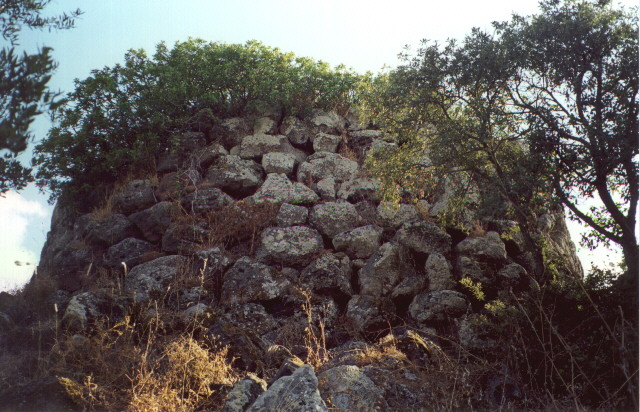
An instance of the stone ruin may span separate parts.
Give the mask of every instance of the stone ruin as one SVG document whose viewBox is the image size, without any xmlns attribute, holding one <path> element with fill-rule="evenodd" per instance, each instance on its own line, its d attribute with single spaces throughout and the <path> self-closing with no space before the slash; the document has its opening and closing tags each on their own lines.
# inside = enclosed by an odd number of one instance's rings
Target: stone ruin
<svg viewBox="0 0 640 412">
<path fill-rule="evenodd" d="M 76 215 L 69 209 L 57 205 L 37 274 L 54 278 L 61 289 L 52 297 L 62 314 L 62 325 L 73 333 L 81 333 L 102 317 L 119 318 L 133 306 L 154 311 L 158 303 L 174 312 L 182 324 L 200 320 L 221 345 L 228 345 L 237 368 L 254 372 L 231 388 L 224 411 L 270 411 L 286 400 L 292 410 L 321 411 L 331 407 L 349 411 L 394 410 L 430 410 L 421 391 L 427 386 L 417 372 L 392 365 L 367 365 L 358 360 L 368 351 L 379 352 L 391 347 L 398 348 L 416 364 L 436 368 L 446 363 L 441 347 L 450 339 L 468 350 L 489 350 L 496 343 L 473 322 L 481 307 L 459 280 L 466 278 L 481 284 L 488 300 L 536 287 L 529 274 L 529 253 L 518 235 L 515 221 L 474 216 L 487 229 L 473 234 L 437 223 L 449 196 L 445 190 L 427 200 L 398 204 L 382 201 L 379 191 L 380 182 L 368 176 L 361 163 L 370 149 L 394 146 L 380 130 L 364 127 L 352 116 L 344 117 L 332 112 L 315 111 L 303 119 L 292 117 L 258 116 L 227 119 L 208 133 L 192 132 L 181 135 L 178 149 L 157 156 L 157 179 L 133 180 L 111 197 L 108 213 Z M 539 224 L 556 252 L 568 262 L 566 271 L 580 276 L 581 269 L 561 215 L 549 213 L 540 217 Z M 302 335 L 321 324 L 327 362 L 319 371 L 298 361 L 307 357 L 309 348 L 300 344 Z M 260 375 L 266 364 L 280 370 L 268 383 Z M 117 279 L 117 286 L 101 287 L 103 278 Z M 487 381 L 485 397 L 491 398 L 492 378 Z M 519 396 L 516 383 L 511 396 Z"/>
</svg>

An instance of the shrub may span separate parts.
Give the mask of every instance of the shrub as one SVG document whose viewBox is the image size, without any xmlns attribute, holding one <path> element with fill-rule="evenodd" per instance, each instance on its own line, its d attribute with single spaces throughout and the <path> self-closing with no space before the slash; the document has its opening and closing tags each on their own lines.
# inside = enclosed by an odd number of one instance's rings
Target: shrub
<svg viewBox="0 0 640 412">
<path fill-rule="evenodd" d="M 39 167 L 36 184 L 52 191 L 52 201 L 64 192 L 73 199 L 93 192 L 98 182 L 109 185 L 133 173 L 153 167 L 155 156 L 175 144 L 180 133 L 191 131 L 209 131 L 221 118 L 239 115 L 264 107 L 277 109 L 281 116 L 304 114 L 314 108 L 346 110 L 353 99 L 353 91 L 359 76 L 341 66 L 332 69 L 328 64 L 287 53 L 252 40 L 244 45 L 231 45 L 194 40 L 175 44 L 171 50 L 162 42 L 151 59 L 143 50 L 131 50 L 125 56 L 125 63 L 93 71 L 91 76 L 76 83 L 76 90 L 69 95 L 67 103 L 57 111 L 55 126 L 35 149 L 34 165 Z"/>
</svg>

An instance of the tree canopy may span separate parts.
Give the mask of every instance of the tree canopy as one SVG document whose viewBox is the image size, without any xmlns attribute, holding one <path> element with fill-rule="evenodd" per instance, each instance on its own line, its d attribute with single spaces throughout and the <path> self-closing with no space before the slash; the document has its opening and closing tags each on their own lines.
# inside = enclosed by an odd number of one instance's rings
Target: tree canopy
<svg viewBox="0 0 640 412">
<path fill-rule="evenodd" d="M 172 136 L 189 131 L 206 131 L 221 119 L 238 115 L 264 106 L 278 109 L 283 116 L 301 114 L 313 108 L 346 108 L 353 100 L 353 92 L 359 76 L 343 67 L 331 68 L 328 64 L 268 47 L 256 41 L 250 41 L 243 45 L 215 43 L 192 39 L 177 43 L 170 49 L 163 43 L 159 44 L 154 55 L 150 57 L 142 50 L 131 50 L 126 54 L 124 64 L 93 71 L 87 79 L 76 82 L 76 90 L 68 95 L 68 102 L 57 111 L 57 123 L 35 150 L 34 166 L 38 166 L 37 185 L 51 189 L 54 200 L 63 192 L 85 193 L 99 183 L 112 183 L 149 163 L 157 153 L 172 146 Z"/>
<path fill-rule="evenodd" d="M 56 66 L 51 56 L 51 48 L 45 46 L 38 52 L 33 54 L 21 53 L 16 50 L 19 43 L 21 30 L 25 27 L 29 29 L 65 29 L 73 27 L 75 18 L 82 13 L 78 10 L 71 13 L 53 17 L 43 17 L 41 13 L 50 0 L 23 1 L 19 0 L 5 0 L 0 5 L 0 30 L 2 37 L 9 44 L 0 50 L 0 195 L 10 189 L 22 189 L 31 179 L 31 170 L 16 160 L 16 156 L 25 150 L 32 137 L 29 128 L 34 118 L 45 110 L 56 106 L 56 94 L 46 87 Z"/>
<path fill-rule="evenodd" d="M 383 176 L 386 169 L 398 170 L 396 183 L 403 185 L 412 170 L 431 170 L 431 175 L 461 173 L 482 184 L 488 194 L 497 192 L 535 244 L 535 219 L 539 212 L 557 204 L 565 205 L 572 214 L 593 229 L 592 239 L 615 242 L 623 249 L 629 274 L 637 280 L 638 245 L 634 232 L 638 199 L 638 28 L 636 14 L 612 7 L 607 1 L 548 0 L 541 2 L 541 14 L 527 17 L 513 16 L 512 21 L 495 23 L 492 32 L 475 29 L 460 43 L 451 40 L 444 47 L 426 40 L 414 56 L 404 54 L 405 64 L 371 81 L 364 95 L 366 114 L 396 137 L 400 145 L 398 149 L 379 154 L 372 166 Z M 596 200 L 596 206 L 581 206 L 586 199 Z M 427 162 L 415 153 L 429 154 Z M 434 132 L 426 133 L 428 124 L 435 127 Z"/>
</svg>

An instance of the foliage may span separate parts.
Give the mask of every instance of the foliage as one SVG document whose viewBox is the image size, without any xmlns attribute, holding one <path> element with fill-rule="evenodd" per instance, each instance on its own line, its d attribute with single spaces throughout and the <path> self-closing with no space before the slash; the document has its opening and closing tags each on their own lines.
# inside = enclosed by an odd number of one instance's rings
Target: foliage
<svg viewBox="0 0 640 412">
<path fill-rule="evenodd" d="M 526 18 L 515 16 L 511 22 L 496 25 L 499 41 L 517 63 L 518 70 L 507 84 L 512 104 L 525 113 L 529 130 L 527 140 L 532 150 L 545 156 L 550 165 L 555 193 L 572 214 L 592 229 L 591 238 L 621 245 L 630 271 L 637 278 L 638 247 L 635 230 L 639 191 L 638 168 L 638 20 L 636 12 L 611 7 L 608 1 L 593 2 L 559 1 L 543 1 L 541 15 Z M 596 197 L 598 204 L 584 208 L 582 199 Z"/>
<path fill-rule="evenodd" d="M 32 180 L 30 169 L 25 167 L 16 159 L 17 155 L 25 150 L 32 136 L 28 129 L 34 118 L 46 109 L 54 109 L 60 102 L 56 100 L 57 94 L 48 89 L 47 85 L 56 66 L 51 57 L 51 48 L 43 47 L 35 54 L 19 53 L 16 48 L 19 44 L 19 34 L 23 26 L 32 29 L 67 29 L 74 26 L 74 18 L 82 14 L 79 10 L 56 17 L 42 17 L 41 13 L 50 0 L 23 1 L 19 0 L 5 0 L 0 6 L 0 29 L 3 39 L 9 42 L 8 47 L 3 47 L 0 52 L 0 152 L 4 152 L 0 158 L 0 195 L 10 189 L 21 189 Z"/>
<path fill-rule="evenodd" d="M 444 46 L 425 41 L 414 57 L 404 52 L 404 64 L 396 69 L 369 80 L 362 94 L 364 116 L 383 127 L 396 139 L 399 149 L 374 161 L 374 173 L 383 177 L 388 164 L 393 171 L 400 164 L 404 169 L 387 177 L 384 183 L 403 184 L 402 173 L 411 173 L 412 168 L 425 169 L 435 176 L 461 176 L 479 184 L 485 210 L 501 210 L 505 202 L 512 217 L 518 221 L 526 243 L 534 248 L 540 237 L 535 226 L 537 216 L 562 204 L 596 231 L 600 239 L 606 238 L 622 246 L 630 273 L 637 275 L 638 250 L 634 232 L 638 195 L 637 146 L 638 124 L 638 54 L 637 19 L 626 11 L 613 8 L 606 2 L 548 0 L 541 3 L 541 14 L 528 17 L 514 16 L 510 22 L 494 23 L 494 34 L 475 29 L 460 44 L 451 40 Z M 586 211 L 578 208 L 576 201 L 582 198 L 592 198 L 595 192 L 603 204 Z M 538 252 L 537 260 L 538 274 L 544 273 L 544 257 Z M 424 133 L 432 125 L 436 132 Z"/>
<path fill-rule="evenodd" d="M 174 144 L 176 135 L 189 131 L 209 131 L 222 118 L 234 116 L 268 107 L 277 110 L 280 115 L 303 115 L 313 108 L 346 109 L 352 100 L 352 92 L 358 76 L 341 66 L 332 69 L 325 63 L 283 52 L 254 41 L 241 45 L 231 45 L 194 40 L 175 44 L 171 50 L 161 42 L 151 58 L 142 50 L 131 50 L 126 54 L 124 64 L 93 71 L 91 76 L 76 83 L 76 90 L 68 96 L 68 102 L 58 111 L 56 126 L 51 129 L 46 139 L 36 147 L 34 165 L 38 166 L 37 182 L 40 187 L 51 189 L 53 201 L 66 189 L 69 195 L 89 192 L 98 182 L 110 184 L 140 168 L 146 168 L 155 155 Z"/>
</svg>

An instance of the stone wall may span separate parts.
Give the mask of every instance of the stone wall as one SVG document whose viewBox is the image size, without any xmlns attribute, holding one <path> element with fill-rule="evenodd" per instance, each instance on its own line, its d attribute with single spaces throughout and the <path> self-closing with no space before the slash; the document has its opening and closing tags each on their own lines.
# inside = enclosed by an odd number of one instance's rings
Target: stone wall
<svg viewBox="0 0 640 412">
<path fill-rule="evenodd" d="M 282 344 L 284 329 L 303 331 L 308 320 L 301 308 L 309 295 L 312 312 L 323 318 L 327 348 L 338 356 L 390 335 L 396 344 L 417 339 L 422 342 L 444 333 L 471 349 L 491 346 L 474 328 L 472 320 L 478 306 L 469 290 L 458 282 L 464 277 L 482 285 L 487 301 L 530 288 L 533 281 L 528 274 L 527 251 L 518 239 L 516 222 L 496 218 L 487 223 L 488 230 L 474 232 L 473 237 L 458 229 L 440 227 L 437 222 L 447 195 L 417 204 L 382 202 L 377 190 L 380 184 L 362 169 L 362 161 L 369 148 L 393 145 L 381 131 L 360 126 L 354 118 L 317 111 L 304 119 L 286 118 L 280 123 L 268 116 L 227 119 L 211 133 L 187 133 L 181 136 L 180 151 L 158 155 L 158 180 L 134 180 L 112 197 L 108 213 L 77 216 L 57 206 L 37 273 L 57 279 L 61 292 L 57 296 L 64 327 L 80 331 L 102 316 L 124 314 L 130 305 L 144 306 L 160 299 L 184 321 L 211 313 L 208 329 L 223 344 L 229 344 L 238 367 L 254 370 Z M 321 373 L 319 383 L 312 369 L 295 368 L 279 379 L 297 379 L 310 404 L 299 410 L 325 410 L 328 400 L 345 410 L 367 410 L 404 406 L 390 398 L 388 391 L 398 391 L 402 383 L 382 382 L 380 370 L 363 369 L 346 360 Z M 265 395 L 266 383 L 241 381 L 232 393 L 226 410 L 268 410 L 261 407 L 275 401 Z M 549 215 L 540 219 L 540 227 L 554 239 L 552 245 L 559 256 L 569 258 L 574 275 L 581 271 L 561 216 Z M 250 396 L 242 391 L 256 392 L 252 401 L 236 408 L 233 396 Z M 105 277 L 118 284 L 117 292 L 99 288 Z M 268 388 L 278 398 L 285 383 Z M 399 327 L 422 331 L 414 336 Z M 249 221 L 248 231 L 236 230 Z M 304 347 L 295 354 L 304 356 Z"/>
</svg>

